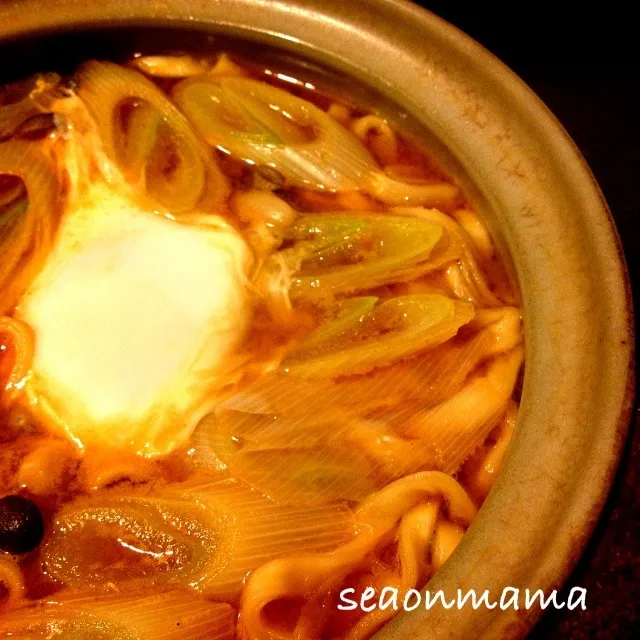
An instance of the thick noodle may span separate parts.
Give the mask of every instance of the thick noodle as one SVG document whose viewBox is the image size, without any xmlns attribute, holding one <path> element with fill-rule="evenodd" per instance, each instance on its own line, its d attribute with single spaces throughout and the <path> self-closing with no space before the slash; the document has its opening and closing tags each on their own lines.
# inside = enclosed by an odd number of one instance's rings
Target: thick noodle
<svg viewBox="0 0 640 640">
<path fill-rule="evenodd" d="M 249 637 L 259 640 L 283 640 L 307 636 L 298 632 L 301 627 L 312 629 L 323 617 L 317 615 L 323 604 L 330 605 L 322 600 L 327 593 L 334 594 L 344 588 L 354 588 L 346 579 L 371 564 L 376 550 L 380 551 L 380 546 L 390 547 L 397 536 L 400 571 L 394 580 L 400 588 L 413 588 L 426 578 L 429 570 L 421 564 L 421 558 L 426 555 L 433 537 L 441 499 L 447 503 L 448 518 L 467 526 L 475 516 L 476 508 L 464 490 L 451 476 L 438 472 L 424 472 L 398 480 L 367 499 L 356 509 L 356 520 L 359 526 L 358 535 L 350 542 L 328 553 L 294 556 L 265 564 L 252 574 L 243 593 L 241 608 L 241 621 Z M 300 601 L 304 603 L 291 628 L 284 628 L 269 618 L 268 611 L 279 601 Z M 349 639 L 366 637 L 384 622 L 373 613 L 373 618 L 364 618 L 350 631 Z M 383 584 L 389 585 L 391 576 L 387 573 Z M 336 610 L 334 605 L 330 610 L 336 617 Z M 416 519 L 420 523 L 416 533 Z M 314 631 L 319 636 L 317 626 Z"/>
</svg>

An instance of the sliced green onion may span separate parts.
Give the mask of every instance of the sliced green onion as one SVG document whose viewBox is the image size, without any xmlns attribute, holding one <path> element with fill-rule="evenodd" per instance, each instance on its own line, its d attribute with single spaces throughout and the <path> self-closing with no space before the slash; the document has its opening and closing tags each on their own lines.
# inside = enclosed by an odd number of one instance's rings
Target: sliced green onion
<svg viewBox="0 0 640 640">
<path fill-rule="evenodd" d="M 353 135 L 312 104 L 265 83 L 245 78 L 224 78 L 216 80 L 204 76 L 183 81 L 176 86 L 173 93 L 174 100 L 209 144 L 257 165 L 271 166 L 283 174 L 291 185 L 296 185 L 337 190 L 358 190 L 363 175 L 374 166 L 370 156 Z"/>
<path fill-rule="evenodd" d="M 365 373 L 379 367 L 388 365 L 440 344 L 454 336 L 460 327 L 471 321 L 474 315 L 474 308 L 470 303 L 453 300 L 438 294 L 418 294 L 389 299 L 376 306 L 349 330 L 344 332 L 338 341 L 322 352 L 303 358 L 294 356 L 283 362 L 282 367 L 287 371 L 298 376 L 310 378 L 334 377 Z"/>
<path fill-rule="evenodd" d="M 209 418 L 197 430 L 204 429 L 205 433 L 199 437 L 200 442 L 192 443 L 196 451 L 206 436 L 209 441 L 208 447 L 215 452 L 211 461 L 223 460 L 231 475 L 265 494 L 278 503 L 306 505 L 332 503 L 341 500 L 358 501 L 376 489 L 374 467 L 364 454 L 347 445 L 352 425 L 344 413 L 326 411 L 302 417 L 264 414 L 220 408 L 214 418 Z M 236 444 L 232 449 L 224 443 L 225 439 Z"/>
<path fill-rule="evenodd" d="M 491 290 L 482 271 L 479 267 L 473 254 L 471 238 L 457 222 L 449 216 L 435 209 L 427 209 L 415 207 L 397 207 L 390 209 L 392 213 L 401 216 L 413 216 L 420 219 L 441 225 L 450 241 L 452 250 L 457 253 L 456 258 L 461 258 L 458 267 L 470 294 L 467 299 L 471 300 L 477 305 L 498 307 L 504 304 Z"/>
<path fill-rule="evenodd" d="M 245 78 L 228 78 L 216 79 L 202 76 L 181 81 L 173 90 L 174 100 L 209 144 L 255 165 L 275 168 L 285 176 L 289 185 L 340 191 L 361 190 L 389 204 L 424 205 L 450 205 L 458 196 L 458 188 L 451 184 L 416 185 L 403 183 L 386 176 L 366 149 L 353 134 L 312 103 L 263 82 Z"/>
<path fill-rule="evenodd" d="M 89 61 L 81 66 L 76 75 L 78 95 L 88 107 L 98 126 L 107 155 L 118 164 L 128 182 L 174 213 L 180 213 L 197 210 L 205 212 L 220 206 L 228 195 L 228 186 L 210 151 L 200 141 L 183 115 L 152 82 L 136 71 L 107 62 Z"/>
<path fill-rule="evenodd" d="M 349 298 L 337 301 L 328 311 L 329 318 L 301 343 L 296 346 L 295 351 L 289 353 L 291 357 L 301 357 L 307 354 L 317 351 L 338 340 L 361 323 L 379 299 L 372 296 Z"/>
<path fill-rule="evenodd" d="M 132 597 L 116 593 L 93 593 L 89 590 L 75 591 L 69 589 L 60 591 L 41 600 L 27 600 L 19 607 L 3 612 L 0 622 L 0 636 L 17 640 L 33 640 L 47 638 L 57 638 L 61 640 L 132 640 L 136 638 L 152 638 L 156 640 L 174 640 L 178 637 L 182 640 L 232 640 L 236 637 L 235 630 L 236 611 L 226 603 L 207 601 L 197 596 L 181 591 L 167 591 Z"/>
<path fill-rule="evenodd" d="M 325 297 L 337 294 L 370 289 L 392 282 L 414 278 L 425 271 L 424 266 L 442 237 L 443 231 L 441 224 L 416 218 L 379 215 L 331 214 L 302 215 L 289 230 L 287 239 L 295 241 L 292 246 L 280 252 L 279 256 L 295 273 L 291 294 L 315 297 Z"/>
</svg>

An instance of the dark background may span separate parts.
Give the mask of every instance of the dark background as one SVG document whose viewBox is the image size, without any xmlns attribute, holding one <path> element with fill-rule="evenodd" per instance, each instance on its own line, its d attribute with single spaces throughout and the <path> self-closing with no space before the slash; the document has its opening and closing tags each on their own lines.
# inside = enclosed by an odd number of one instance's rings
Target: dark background
<svg viewBox="0 0 640 640">
<path fill-rule="evenodd" d="M 455 25 L 481 43 L 517 73 L 543 100 L 574 139 L 593 171 L 610 206 L 621 236 L 636 297 L 636 318 L 640 293 L 640 235 L 637 224 L 640 214 L 640 30 L 631 16 L 631 3 L 606 2 L 589 4 L 556 2 L 555 6 L 514 2 L 507 6 L 495 3 L 467 3 L 422 0 L 418 3 Z M 530 640 L 557 640 L 603 638 L 640 639 L 640 519 L 638 471 L 640 467 L 640 433 L 636 408 L 619 473 L 596 531 L 566 586 L 583 586 L 588 590 L 586 611 L 553 611 L 545 614 Z"/>
</svg>

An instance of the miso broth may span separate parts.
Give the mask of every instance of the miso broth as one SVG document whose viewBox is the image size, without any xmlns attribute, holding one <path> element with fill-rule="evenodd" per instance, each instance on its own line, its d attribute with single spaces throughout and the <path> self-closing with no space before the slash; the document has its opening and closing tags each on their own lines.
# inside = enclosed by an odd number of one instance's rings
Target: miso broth
<svg viewBox="0 0 640 640">
<path fill-rule="evenodd" d="M 109 61 L 89 60 L 6 84 L 0 96 L 0 632 L 13 637 L 132 638 L 370 638 L 395 611 L 340 611 L 340 594 L 348 588 L 354 601 L 365 588 L 421 589 L 453 552 L 494 483 L 516 424 L 523 357 L 521 311 L 506 262 L 485 223 L 476 199 L 435 159 L 439 156 L 366 98 L 370 94 L 285 57 L 210 43 L 157 54 L 157 46 Z"/>
</svg>

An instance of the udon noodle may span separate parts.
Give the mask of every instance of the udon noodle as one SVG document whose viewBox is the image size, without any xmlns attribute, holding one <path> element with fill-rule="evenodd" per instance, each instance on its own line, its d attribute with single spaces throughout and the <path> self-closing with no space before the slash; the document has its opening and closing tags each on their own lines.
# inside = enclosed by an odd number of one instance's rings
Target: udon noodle
<svg viewBox="0 0 640 640">
<path fill-rule="evenodd" d="M 424 586 L 455 549 L 492 486 L 514 431 L 523 358 L 521 315 L 505 265 L 476 207 L 423 147 L 374 110 L 270 67 L 225 54 L 201 55 L 136 56 L 122 64 L 88 60 L 68 79 L 48 72 L 0 89 L 0 635 L 10 637 L 304 640 L 370 638 L 394 613 L 392 609 L 343 611 L 336 607 L 341 590 L 391 587 L 403 592 Z"/>
</svg>

